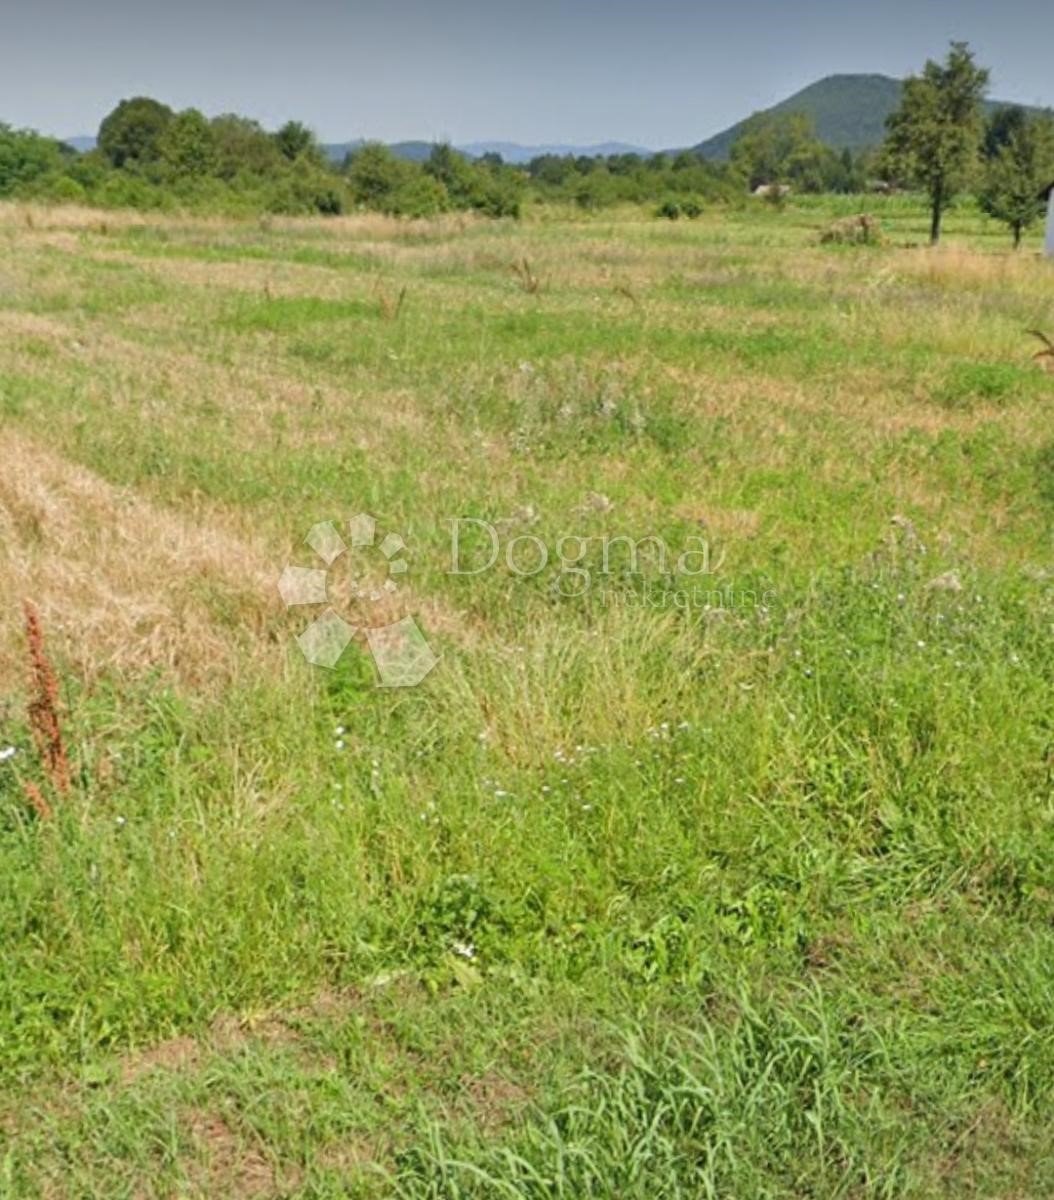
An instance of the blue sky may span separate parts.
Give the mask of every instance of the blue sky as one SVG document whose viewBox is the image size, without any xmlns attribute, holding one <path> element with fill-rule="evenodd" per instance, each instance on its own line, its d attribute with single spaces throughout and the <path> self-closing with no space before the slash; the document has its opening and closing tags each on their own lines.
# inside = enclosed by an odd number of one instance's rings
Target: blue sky
<svg viewBox="0 0 1054 1200">
<path fill-rule="evenodd" d="M 902 75 L 943 54 L 950 39 L 968 40 L 993 74 L 993 96 L 1054 106 L 1054 15 L 1047 0 L 871 0 L 737 0 L 724 4 L 626 0 L 392 0 L 368 5 L 351 0 L 182 0 L 0 0 L 0 120 L 64 136 L 95 132 L 102 116 L 125 95 L 151 94 L 178 108 L 195 104 L 208 113 L 239 111 L 272 126 L 291 116 L 304 120 L 326 141 L 360 137 L 584 143 L 617 139 L 655 148 L 691 144 L 828 73 L 860 71 Z"/>
</svg>

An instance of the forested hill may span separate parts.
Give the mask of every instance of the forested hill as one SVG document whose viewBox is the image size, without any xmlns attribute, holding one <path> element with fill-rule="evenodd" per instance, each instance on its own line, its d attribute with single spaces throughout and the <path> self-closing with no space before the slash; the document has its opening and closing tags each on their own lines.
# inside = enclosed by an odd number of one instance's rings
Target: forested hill
<svg viewBox="0 0 1054 1200">
<path fill-rule="evenodd" d="M 887 76 L 874 74 L 842 74 L 829 76 L 812 84 L 765 111 L 772 114 L 792 112 L 805 114 L 813 118 L 819 140 L 836 149 L 849 148 L 856 151 L 877 145 L 884 139 L 886 119 L 899 103 L 903 85 L 901 81 Z M 723 160 L 729 156 L 730 149 L 746 121 L 742 121 L 697 145 L 694 149 L 708 159 Z M 990 111 L 1010 102 L 991 100 L 985 105 Z"/>
</svg>

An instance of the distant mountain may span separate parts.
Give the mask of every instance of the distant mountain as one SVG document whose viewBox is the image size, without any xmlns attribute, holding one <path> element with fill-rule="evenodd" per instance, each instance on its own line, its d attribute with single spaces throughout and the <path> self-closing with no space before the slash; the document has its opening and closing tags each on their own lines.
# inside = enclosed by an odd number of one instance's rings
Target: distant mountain
<svg viewBox="0 0 1054 1200">
<path fill-rule="evenodd" d="M 608 142 L 583 146 L 563 144 L 529 145 L 507 142 L 476 142 L 457 147 L 460 151 L 473 157 L 480 157 L 487 153 L 497 153 L 508 163 L 521 164 L 543 155 L 596 157 L 629 154 L 649 156 L 654 152 L 639 146 L 618 142 Z"/>
<path fill-rule="evenodd" d="M 647 157 L 654 152 L 637 146 L 619 142 L 613 142 L 584 146 L 557 144 L 532 146 L 509 142 L 477 142 L 455 146 L 457 150 L 470 158 L 478 158 L 487 153 L 499 153 L 506 163 L 523 164 L 536 157 L 547 154 L 597 157 L 633 153 Z M 389 144 L 389 148 L 397 157 L 410 161 L 424 161 L 429 157 L 434 143 L 422 141 L 410 141 Z M 364 138 L 349 142 L 322 145 L 323 150 L 333 162 L 342 162 L 346 156 L 364 144 Z"/>
<path fill-rule="evenodd" d="M 396 157 L 407 161 L 420 162 L 426 161 L 432 150 L 433 143 L 422 141 L 407 141 L 388 144 L 388 148 Z M 333 163 L 342 164 L 349 153 L 353 153 L 367 143 L 367 139 L 358 139 L 351 142 L 322 144 L 321 149 Z"/>
<path fill-rule="evenodd" d="M 812 117 L 820 140 L 836 149 L 848 148 L 858 150 L 877 145 L 884 139 L 886 118 L 899 106 L 903 88 L 902 81 L 882 75 L 868 74 L 830 75 L 764 111 L 768 114 L 802 113 Z M 727 160 L 732 145 L 747 122 L 742 121 L 694 147 L 694 151 L 708 159 Z M 993 100 L 985 103 L 989 111 L 1011 102 Z"/>
<path fill-rule="evenodd" d="M 478 158 L 487 153 L 499 153 L 506 163 L 523 164 L 538 156 L 550 154 L 594 157 L 627 154 L 651 155 L 653 151 L 637 146 L 619 142 L 610 142 L 585 146 L 558 144 L 530 146 L 511 142 L 477 142 L 455 147 L 469 158 Z M 422 162 L 428 159 L 435 143 L 421 140 L 389 143 L 388 147 L 396 157 L 413 162 Z M 367 142 L 361 138 L 352 141 L 322 144 L 322 150 L 333 163 L 342 164 L 345 158 Z M 98 140 L 93 136 L 82 135 L 64 139 L 64 144 L 82 153 L 95 149 Z"/>
</svg>

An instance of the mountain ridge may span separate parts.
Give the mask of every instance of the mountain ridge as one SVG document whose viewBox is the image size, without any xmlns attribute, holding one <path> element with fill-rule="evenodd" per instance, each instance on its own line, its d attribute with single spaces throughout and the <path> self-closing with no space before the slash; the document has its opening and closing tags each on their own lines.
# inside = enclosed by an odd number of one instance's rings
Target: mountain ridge
<svg viewBox="0 0 1054 1200">
<path fill-rule="evenodd" d="M 884 137 L 887 117 L 899 106 L 905 81 L 879 74 L 833 74 L 816 81 L 767 109 L 760 110 L 761 115 L 803 113 L 813 119 L 819 139 L 836 150 L 849 149 L 856 152 L 879 145 Z M 751 118 L 747 117 L 690 148 L 694 152 L 709 160 L 718 161 L 727 159 L 736 138 Z M 984 101 L 986 112 L 1012 105 L 1033 112 L 1043 111 L 1033 106 L 993 99 Z"/>
</svg>

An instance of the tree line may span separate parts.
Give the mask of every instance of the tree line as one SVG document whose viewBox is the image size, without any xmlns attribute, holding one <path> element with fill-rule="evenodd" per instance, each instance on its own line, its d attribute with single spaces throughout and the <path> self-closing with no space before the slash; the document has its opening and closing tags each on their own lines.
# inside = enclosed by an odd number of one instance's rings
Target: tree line
<svg viewBox="0 0 1054 1200">
<path fill-rule="evenodd" d="M 929 59 L 921 73 L 906 80 L 901 104 L 887 121 L 887 137 L 881 151 L 882 168 L 888 178 L 922 189 L 929 200 L 931 243 L 940 240 L 943 215 L 959 191 L 973 188 L 984 211 L 1009 226 L 1016 248 L 1026 230 L 1038 220 L 1046 208 L 1041 194 L 1054 178 L 1054 119 L 1049 112 L 1036 114 L 1014 105 L 998 109 L 985 122 L 982 104 L 989 84 L 989 70 L 979 66 L 967 43 L 954 42 L 943 64 Z"/>
<path fill-rule="evenodd" d="M 1009 225 L 1015 245 L 1042 214 L 1041 190 L 1054 179 L 1054 118 L 1013 106 L 997 110 L 986 119 L 982 105 L 989 78 L 965 43 L 953 43 L 944 63 L 928 61 L 921 73 L 906 80 L 901 106 L 890 116 L 885 144 L 868 152 L 837 151 L 820 141 L 810 118 L 798 113 L 758 114 L 743 124 L 726 163 L 706 161 L 693 151 L 601 157 L 543 155 L 522 166 L 512 166 L 493 153 L 472 161 L 448 145 L 435 145 L 424 162 L 406 162 L 381 143 L 365 143 L 339 163 L 331 162 L 311 130 L 294 119 L 271 133 L 254 120 L 231 113 L 209 118 L 194 107 L 177 112 L 154 98 L 124 99 L 101 123 L 95 150 L 81 154 L 55 140 L 0 124 L 0 196 L 145 209 L 183 208 L 224 213 L 335 214 L 360 208 L 409 217 L 428 217 L 447 211 L 475 211 L 491 217 L 518 217 L 527 199 L 564 204 L 589 212 L 618 204 L 650 205 L 658 216 L 692 218 L 710 204 L 735 204 L 762 185 L 778 204 L 787 192 L 855 194 L 886 187 L 923 190 L 929 200 L 932 241 L 939 240 L 943 214 L 958 195 L 970 189 L 988 214 Z"/>
</svg>

